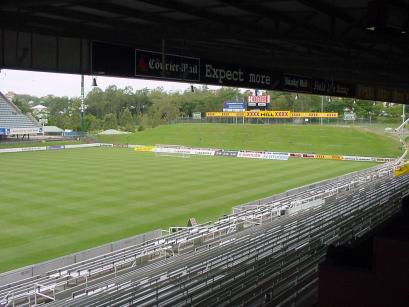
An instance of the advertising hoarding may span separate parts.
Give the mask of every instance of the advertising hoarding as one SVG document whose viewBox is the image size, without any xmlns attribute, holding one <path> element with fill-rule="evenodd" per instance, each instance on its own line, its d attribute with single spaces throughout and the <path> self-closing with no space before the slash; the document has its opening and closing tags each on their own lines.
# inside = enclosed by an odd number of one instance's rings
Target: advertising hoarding
<svg viewBox="0 0 409 307">
<path fill-rule="evenodd" d="M 270 101 L 270 95 L 262 95 L 258 96 L 248 96 L 248 106 L 251 107 L 260 107 L 265 108 Z"/>
<path fill-rule="evenodd" d="M 355 121 L 356 119 L 356 114 L 353 112 L 344 112 L 343 116 L 343 120 L 346 121 Z"/>
<path fill-rule="evenodd" d="M 238 151 L 228 151 L 222 150 L 219 150 L 215 151 L 215 156 L 222 156 L 233 157 L 237 157 L 238 153 Z"/>
<path fill-rule="evenodd" d="M 317 159 L 332 160 L 343 160 L 343 157 L 339 155 L 331 155 L 319 154 L 315 154 L 315 158 Z"/>
<path fill-rule="evenodd" d="M 6 135 L 10 134 L 10 129 L 8 128 L 0 128 L 0 135 Z"/>
<path fill-rule="evenodd" d="M 244 112 L 206 112 L 206 117 L 234 117 L 257 118 L 313 118 L 337 118 L 339 113 L 331 112 L 302 112 L 280 111 L 246 111 Z"/>
<path fill-rule="evenodd" d="M 246 104 L 245 102 L 231 101 L 225 101 L 223 104 L 223 112 L 244 112 L 246 109 Z"/>
<path fill-rule="evenodd" d="M 18 135 L 25 134 L 36 134 L 40 133 L 40 128 L 10 128 L 10 133 L 8 134 L 15 135 L 20 134 Z"/>
<path fill-rule="evenodd" d="M 193 119 L 198 120 L 200 120 L 202 118 L 201 113 L 202 112 L 193 112 L 192 115 Z"/>
<path fill-rule="evenodd" d="M 281 89 L 287 91 L 305 93 L 310 93 L 314 94 L 335 96 L 344 97 L 353 97 L 355 94 L 355 85 L 344 82 L 333 80 L 314 78 L 292 75 L 284 74 L 282 82 Z"/>
<path fill-rule="evenodd" d="M 197 82 L 200 81 L 200 58 L 189 57 L 178 55 L 165 53 L 164 57 L 161 52 L 150 51 L 146 50 L 135 49 L 135 76 L 150 77 L 152 78 L 169 79 L 185 81 L 193 81 Z"/>
</svg>

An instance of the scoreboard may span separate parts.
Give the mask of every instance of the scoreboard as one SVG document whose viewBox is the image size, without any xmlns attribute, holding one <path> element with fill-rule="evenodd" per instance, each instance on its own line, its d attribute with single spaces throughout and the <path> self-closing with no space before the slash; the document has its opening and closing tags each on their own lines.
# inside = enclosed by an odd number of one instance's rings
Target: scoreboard
<svg viewBox="0 0 409 307">
<path fill-rule="evenodd" d="M 248 96 L 248 109 L 266 109 L 268 103 L 270 103 L 270 95 L 262 95 L 260 96 Z"/>
</svg>

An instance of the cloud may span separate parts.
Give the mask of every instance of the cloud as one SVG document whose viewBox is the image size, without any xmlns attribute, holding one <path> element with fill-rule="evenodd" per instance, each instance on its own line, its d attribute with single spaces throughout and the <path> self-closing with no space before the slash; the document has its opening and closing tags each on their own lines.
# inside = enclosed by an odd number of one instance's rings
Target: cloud
<svg viewBox="0 0 409 307">
<path fill-rule="evenodd" d="M 41 97 L 46 95 L 65 96 L 71 97 L 80 96 L 80 89 L 81 79 L 80 75 L 55 73 L 38 72 L 14 70 L 9 70 L 3 69 L 0 73 L 0 91 L 4 93 L 11 91 L 20 94 L 28 94 Z M 98 76 L 97 81 L 98 87 L 104 90 L 108 85 L 115 85 L 120 88 L 127 86 L 132 86 L 134 90 L 138 89 L 147 88 L 152 89 L 158 87 L 162 87 L 167 91 L 183 91 L 190 88 L 190 83 L 171 82 L 124 78 L 106 77 Z M 85 94 L 92 89 L 92 76 L 85 76 Z"/>
</svg>

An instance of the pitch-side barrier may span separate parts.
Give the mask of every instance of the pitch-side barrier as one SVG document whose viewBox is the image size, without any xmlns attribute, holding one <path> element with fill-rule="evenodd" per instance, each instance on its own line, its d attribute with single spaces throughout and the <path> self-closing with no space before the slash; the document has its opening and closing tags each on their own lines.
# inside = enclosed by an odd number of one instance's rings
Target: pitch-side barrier
<svg viewBox="0 0 409 307">
<path fill-rule="evenodd" d="M 317 159 L 329 160 L 346 161 L 372 162 L 383 163 L 395 160 L 394 158 L 380 157 L 355 156 L 341 155 L 316 154 L 306 153 L 291 153 L 281 152 L 259 151 L 237 150 L 212 149 L 206 148 L 195 148 L 177 145 L 167 146 L 154 146 L 132 145 L 135 151 L 140 152 L 150 152 L 159 153 L 192 155 L 213 156 L 220 156 L 255 159 L 272 160 L 287 160 L 290 158 Z"/>
<path fill-rule="evenodd" d="M 237 150 L 212 149 L 206 148 L 196 148 L 176 145 L 171 147 L 124 144 L 96 143 L 92 143 L 90 144 L 58 145 L 48 146 L 27 147 L 17 148 L 10 148 L 0 149 L 0 153 L 10 153 L 35 151 L 58 150 L 81 148 L 101 147 L 118 148 L 134 148 L 135 151 L 140 152 L 149 152 L 188 155 L 211 156 L 219 156 L 243 158 L 270 160 L 287 160 L 291 158 L 318 159 L 330 160 L 347 161 L 372 162 L 381 163 L 389 162 L 395 160 L 394 158 L 380 157 L 351 156 L 343 155 L 309 154 L 311 153 L 289 153 L 281 152 L 259 151 Z"/>
</svg>

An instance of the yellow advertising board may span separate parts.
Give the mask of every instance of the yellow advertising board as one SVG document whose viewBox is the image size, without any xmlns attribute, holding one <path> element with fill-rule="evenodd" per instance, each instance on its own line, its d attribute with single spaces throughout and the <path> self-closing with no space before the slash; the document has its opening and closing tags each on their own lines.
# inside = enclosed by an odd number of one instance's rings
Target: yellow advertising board
<svg viewBox="0 0 409 307">
<path fill-rule="evenodd" d="M 280 111 L 246 111 L 244 112 L 206 112 L 206 117 L 234 117 L 257 118 L 338 118 L 338 113 L 333 112 L 329 113 L 325 112 L 302 112 Z"/>
<path fill-rule="evenodd" d="M 291 112 L 289 111 L 245 111 L 244 117 L 251 118 L 291 118 Z"/>
<path fill-rule="evenodd" d="M 134 150 L 138 152 L 149 152 L 154 151 L 152 150 L 156 147 L 154 146 L 141 146 L 139 147 L 135 147 Z"/>
<path fill-rule="evenodd" d="M 338 113 L 333 112 L 327 113 L 329 112 L 292 112 L 292 117 L 295 118 L 336 118 L 338 117 Z"/>
<path fill-rule="evenodd" d="M 244 112 L 206 112 L 206 117 L 242 117 L 244 116 Z"/>
<path fill-rule="evenodd" d="M 315 154 L 314 157 L 316 159 L 334 160 L 343 160 L 342 156 L 336 155 L 329 155 Z"/>
<path fill-rule="evenodd" d="M 393 175 L 395 176 L 399 176 L 409 173 L 409 163 L 406 164 L 395 169 L 394 168 Z"/>
</svg>

